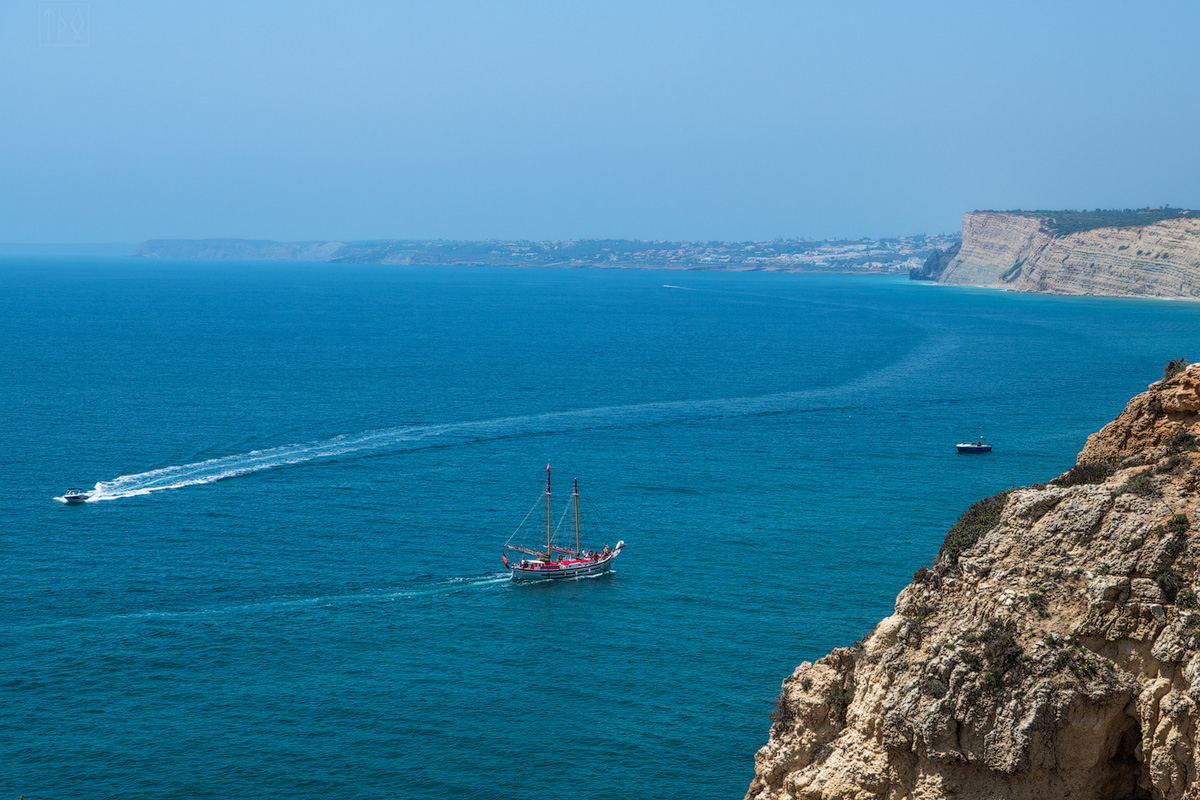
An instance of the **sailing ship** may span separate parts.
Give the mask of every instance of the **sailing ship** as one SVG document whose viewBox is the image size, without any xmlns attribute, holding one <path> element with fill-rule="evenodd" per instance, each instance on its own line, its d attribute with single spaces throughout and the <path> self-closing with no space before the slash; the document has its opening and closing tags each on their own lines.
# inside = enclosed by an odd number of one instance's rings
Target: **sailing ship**
<svg viewBox="0 0 1200 800">
<path fill-rule="evenodd" d="M 575 549 L 554 545 L 554 531 L 552 525 L 551 490 L 551 467 L 547 464 L 547 484 L 543 495 L 546 503 L 546 549 L 542 550 L 512 543 L 541 502 L 541 496 L 504 546 L 504 550 L 529 556 L 510 562 L 507 553 L 502 553 L 502 559 L 513 580 L 530 579 L 561 579 L 597 575 L 610 569 L 614 560 L 626 544 L 620 540 L 612 549 L 606 544 L 601 551 L 593 551 L 582 548 L 580 530 L 578 480 L 574 481 L 571 501 L 560 520 L 559 528 L 568 511 L 574 510 Z"/>
</svg>

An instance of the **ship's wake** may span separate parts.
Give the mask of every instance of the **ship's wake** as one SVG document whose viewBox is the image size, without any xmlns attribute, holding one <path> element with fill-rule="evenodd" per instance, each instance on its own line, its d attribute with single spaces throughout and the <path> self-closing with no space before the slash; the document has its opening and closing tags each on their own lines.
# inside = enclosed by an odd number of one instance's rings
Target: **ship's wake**
<svg viewBox="0 0 1200 800">
<path fill-rule="evenodd" d="M 89 617 L 76 617 L 16 626 L 8 630 L 23 630 L 37 628 L 55 628 L 74 625 L 99 625 L 126 622 L 174 621 L 253 614 L 292 613 L 307 607 L 327 608 L 375 604 L 395 601 L 416 600 L 485 589 L 511 583 L 511 575 L 507 572 L 455 578 L 409 588 L 386 589 L 304 597 L 281 597 L 249 602 L 235 602 L 178 610 L 143 610 Z"/>
<path fill-rule="evenodd" d="M 881 386 L 902 381 L 946 357 L 954 345 L 935 335 L 909 355 L 884 368 L 836 386 L 753 397 L 654 402 L 443 424 L 424 424 L 386 428 L 315 441 L 279 446 L 122 476 L 96 484 L 88 502 L 107 501 L 209 483 L 235 477 L 308 463 L 508 438 L 599 429 L 614 429 L 827 408 Z"/>
</svg>

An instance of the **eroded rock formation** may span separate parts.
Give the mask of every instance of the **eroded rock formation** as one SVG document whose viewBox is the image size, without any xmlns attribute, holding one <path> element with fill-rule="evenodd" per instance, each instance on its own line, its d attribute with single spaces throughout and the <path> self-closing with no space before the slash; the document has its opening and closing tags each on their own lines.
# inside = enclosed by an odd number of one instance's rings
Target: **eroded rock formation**
<svg viewBox="0 0 1200 800">
<path fill-rule="evenodd" d="M 898 597 L 894 612 L 856 647 L 839 649 L 814 663 L 803 663 L 783 682 L 768 743 L 758 753 L 747 800 L 1004 798 L 1161 799 L 1200 798 L 1196 767 L 1200 749 L 1200 605 L 1196 597 L 1200 551 L 1200 365 L 1194 365 L 1136 397 L 1116 420 L 1089 439 L 1075 468 L 1050 483 L 1011 490 L 974 505 L 953 528 L 931 569 L 922 568 Z"/>
<path fill-rule="evenodd" d="M 1200 299 L 1200 218 L 1169 219 L 1149 225 L 1101 228 L 1063 235 L 1054 235 L 1049 219 L 996 212 L 974 212 L 964 215 L 961 250 L 939 275 L 938 282 L 949 284 L 1000 287 L 1017 291 L 1056 294 Z"/>
</svg>

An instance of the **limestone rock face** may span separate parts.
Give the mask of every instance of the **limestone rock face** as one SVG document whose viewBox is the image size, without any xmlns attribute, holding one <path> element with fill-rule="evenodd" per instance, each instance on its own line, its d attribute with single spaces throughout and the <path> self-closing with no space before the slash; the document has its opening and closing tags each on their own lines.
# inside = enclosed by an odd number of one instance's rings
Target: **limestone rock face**
<svg viewBox="0 0 1200 800">
<path fill-rule="evenodd" d="M 989 212 L 977 212 L 964 214 L 961 246 L 959 252 L 942 273 L 938 281 L 945 284 L 991 286 L 1000 283 L 1002 275 L 1027 261 L 1032 253 L 1037 252 L 1049 242 L 1051 235 L 1042 232 L 1043 222 L 1040 218 Z"/>
<path fill-rule="evenodd" d="M 1044 218 L 989 212 L 975 212 L 964 215 L 961 250 L 939 277 L 939 283 L 999 287 L 1017 291 L 1056 294 L 1200 299 L 1200 218 L 1171 219 L 1144 226 L 1108 227 L 1059 236 L 1052 235 Z"/>
<path fill-rule="evenodd" d="M 1078 459 L 1080 463 L 1102 461 L 1115 462 L 1143 451 L 1164 446 L 1169 438 L 1179 430 L 1200 434 L 1200 364 L 1195 364 L 1169 379 L 1151 384 L 1148 391 L 1134 398 L 1114 421 L 1090 436 Z"/>
<path fill-rule="evenodd" d="M 1115 421 L 1090 438 L 1079 462 L 1108 461 L 1116 472 L 1091 476 L 1100 482 L 1069 485 L 1073 471 L 1048 484 L 1011 490 L 971 509 L 953 530 L 932 568 L 918 573 L 898 597 L 894 612 L 856 647 L 839 649 L 814 663 L 803 663 L 783 682 L 767 744 L 758 752 L 746 800 L 917 800 L 1056 797 L 1100 800 L 1200 798 L 1200 606 L 1196 597 L 1200 557 L 1200 455 L 1186 433 L 1200 423 L 1200 367 L 1192 367 L 1138 395 Z M 972 514 L 984 505 L 994 510 L 994 519 Z"/>
</svg>

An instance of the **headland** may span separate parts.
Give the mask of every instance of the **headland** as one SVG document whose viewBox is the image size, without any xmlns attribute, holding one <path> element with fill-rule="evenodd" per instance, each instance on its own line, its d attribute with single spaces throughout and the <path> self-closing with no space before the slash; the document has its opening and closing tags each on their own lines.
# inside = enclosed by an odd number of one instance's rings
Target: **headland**
<svg viewBox="0 0 1200 800">
<path fill-rule="evenodd" d="M 1171 362 L 1166 377 L 1132 400 L 1115 420 L 1089 438 L 1072 469 L 1047 483 L 1005 490 L 973 505 L 949 532 L 932 566 L 919 568 L 887 617 L 865 639 L 798 668 L 782 683 L 767 744 L 758 752 L 747 800 L 817 800 L 1043 798 L 1182 800 L 1200 795 L 1200 602 L 1200 366 Z"/>
<path fill-rule="evenodd" d="M 1150 208 L 1137 210 L 1080 212 L 1074 211 L 971 212 L 964 215 L 960 248 L 932 255 L 912 277 L 952 285 L 998 287 L 1014 291 L 1068 295 L 1200 299 L 1200 212 L 1177 209 Z"/>
</svg>

